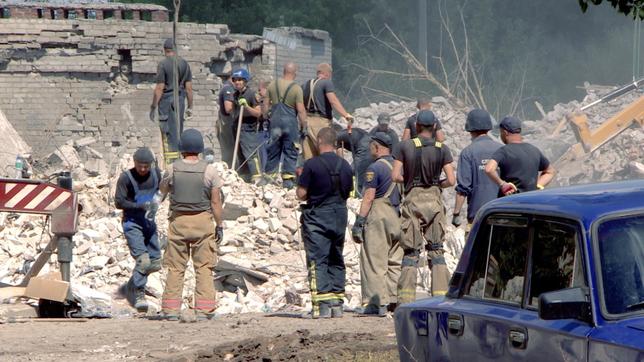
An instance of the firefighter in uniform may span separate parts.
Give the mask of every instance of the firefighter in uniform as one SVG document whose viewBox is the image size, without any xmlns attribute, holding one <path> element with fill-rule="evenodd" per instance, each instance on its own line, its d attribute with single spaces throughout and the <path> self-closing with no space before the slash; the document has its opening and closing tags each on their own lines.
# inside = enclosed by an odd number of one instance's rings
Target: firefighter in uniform
<svg viewBox="0 0 644 362">
<path fill-rule="evenodd" d="M 223 84 L 218 96 L 219 113 L 216 125 L 217 136 L 220 148 L 221 160 L 227 164 L 229 169 L 233 169 L 232 161 L 234 148 L 235 136 L 233 133 L 233 123 L 235 122 L 234 115 L 226 110 L 225 102 L 228 101 L 232 103 L 234 102 L 235 87 L 233 85 L 232 80 L 229 79 Z"/>
<path fill-rule="evenodd" d="M 497 197 L 498 186 L 485 174 L 485 166 L 492 156 L 502 145 L 491 138 L 487 133 L 493 128 L 491 117 L 487 111 L 480 109 L 474 109 L 467 114 L 465 129 L 471 135 L 472 143 L 461 151 L 457 169 L 457 180 L 455 205 L 453 211 L 452 224 L 457 227 L 462 224 L 463 218 L 460 213 L 465 200 L 467 199 L 467 221 L 466 238 L 476 214 L 483 205 Z"/>
<path fill-rule="evenodd" d="M 219 190 L 222 184 L 215 167 L 204 160 L 200 160 L 198 155 L 205 149 L 201 133 L 194 129 L 188 129 L 181 134 L 180 147 L 182 159 L 176 160 L 167 170 L 160 187 L 162 193 L 170 192 L 170 208 L 168 234 L 168 243 L 163 262 L 167 270 L 167 276 L 165 288 L 162 298 L 162 319 L 177 320 L 181 309 L 185 270 L 189 260 L 192 259 L 196 278 L 194 305 L 198 319 L 210 319 L 216 306 L 215 293 L 212 271 L 216 263 L 216 241 L 223 239 L 222 218 L 222 204 Z"/>
<path fill-rule="evenodd" d="M 267 88 L 260 88 L 263 116 L 270 116 L 270 138 L 267 148 L 267 159 L 265 167 L 266 174 L 272 177 L 276 177 L 281 163 L 281 176 L 284 187 L 288 189 L 295 187 L 295 174 L 302 130 L 306 130 L 306 112 L 303 101 L 303 95 L 301 87 L 294 81 L 297 74 L 297 65 L 290 62 L 284 65 L 283 77 L 270 83 Z"/>
<path fill-rule="evenodd" d="M 156 86 L 154 91 L 150 114 L 150 119 L 154 121 L 158 109 L 159 126 L 161 130 L 165 164 L 169 165 L 175 160 L 179 158 L 179 152 L 178 148 L 179 140 L 179 136 L 182 132 L 185 118 L 191 118 L 193 103 L 192 74 L 189 64 L 182 58 L 176 54 L 175 47 L 172 39 L 167 39 L 164 43 L 164 53 L 166 57 L 158 64 L 156 79 Z M 174 85 L 175 57 L 178 70 L 178 76 L 179 120 L 175 120 L 174 94 Z M 185 109 L 185 101 L 187 98 L 187 109 Z"/>
<path fill-rule="evenodd" d="M 242 174 L 249 176 L 247 181 L 256 182 L 260 182 L 262 175 L 262 170 L 259 151 L 260 143 L 260 128 L 259 119 L 261 115 L 261 108 L 256 93 L 247 86 L 250 79 L 250 73 L 245 69 L 238 69 L 233 72 L 231 77 L 235 90 L 232 100 L 224 99 L 224 105 L 226 112 L 233 114 L 235 119 L 232 133 L 236 138 L 238 126 L 240 126 L 239 137 L 239 163 L 244 165 Z M 243 106 L 243 113 L 241 125 L 237 124 L 237 119 Z M 237 169 L 237 165 L 232 166 Z"/>
<path fill-rule="evenodd" d="M 389 305 L 397 304 L 397 286 L 400 275 L 403 252 L 399 243 L 401 236 L 401 227 L 398 210 L 400 203 L 400 193 L 396 183 L 392 182 L 391 175 L 394 160 L 390 153 L 393 146 L 391 139 L 386 133 L 378 132 L 371 136 L 370 150 L 375 161 L 367 169 L 365 179 L 365 186 L 361 206 L 352 230 L 353 239 L 357 243 L 362 243 L 360 258 L 362 301 L 363 306 L 356 311 L 361 314 L 373 314 L 385 317 Z"/>
<path fill-rule="evenodd" d="M 319 130 L 325 127 L 331 127 L 331 122 L 333 117 L 332 112 L 333 109 L 349 122 L 353 122 L 353 118 L 345 109 L 335 93 L 335 88 L 332 81 L 332 68 L 330 64 L 326 63 L 322 63 L 317 66 L 317 77 L 308 81 L 302 85 L 304 97 L 304 101 L 308 115 L 307 120 L 307 128 L 303 135 L 302 148 L 303 157 L 304 161 L 319 155 L 319 151 L 316 141 Z"/>
<path fill-rule="evenodd" d="M 345 276 L 346 272 L 343 256 L 343 250 L 348 213 L 346 203 L 352 188 L 352 171 L 348 162 L 335 154 L 336 132 L 328 127 L 319 130 L 317 141 L 321 154 L 304 163 L 303 171 L 299 179 L 296 194 L 299 199 L 308 201 L 302 208 L 301 222 L 303 243 L 305 248 L 312 303 L 311 318 L 341 317 L 345 286 Z"/>
<path fill-rule="evenodd" d="M 130 252 L 136 263 L 131 277 L 122 292 L 139 312 L 147 312 L 148 306 L 145 296 L 145 287 L 147 283 L 148 275 L 161 269 L 161 254 L 155 218 L 160 198 L 154 196 L 159 192 L 159 185 L 161 178 L 160 170 L 156 167 L 152 167 L 155 161 L 152 151 L 146 147 L 138 148 L 133 156 L 134 168 L 124 171 L 118 178 L 115 195 L 115 204 L 117 208 L 123 210 L 122 224 L 123 230 Z"/>
<path fill-rule="evenodd" d="M 402 236 L 401 245 L 404 253 L 401 274 L 398 286 L 398 299 L 400 304 L 415 301 L 417 269 L 421 249 L 424 245 L 428 252 L 428 260 L 432 274 L 431 295 L 441 295 L 446 293 L 449 280 L 449 275 L 444 258 L 443 240 L 445 232 L 445 212 L 440 189 L 455 185 L 455 177 L 452 162 L 452 157 L 448 147 L 435 140 L 437 119 L 431 110 L 423 110 L 418 113 L 416 125 L 418 134 L 416 138 L 402 142 L 394 155 L 395 159 L 392 174 L 393 181 L 404 183 L 405 198 L 401 206 L 401 220 Z M 440 179 L 441 171 L 445 171 L 446 179 Z"/>
</svg>

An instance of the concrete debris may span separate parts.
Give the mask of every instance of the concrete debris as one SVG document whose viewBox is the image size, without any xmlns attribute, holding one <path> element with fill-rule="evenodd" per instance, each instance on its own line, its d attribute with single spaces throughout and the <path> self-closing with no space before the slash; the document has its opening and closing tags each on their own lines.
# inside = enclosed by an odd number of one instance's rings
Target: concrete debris
<svg viewBox="0 0 644 362">
<path fill-rule="evenodd" d="M 218 314 L 310 309 L 310 299 L 304 253 L 300 234 L 298 203 L 293 190 L 288 191 L 273 185 L 258 187 L 245 183 L 222 163 L 215 163 L 223 180 L 225 236 L 218 247 L 219 261 L 214 277 L 218 292 Z M 135 263 L 129 253 L 120 222 L 121 212 L 114 208 L 112 197 L 120 170 L 131 167 L 131 155 L 125 153 L 116 164 L 118 172 L 111 173 L 99 163 L 105 159 L 91 147 L 97 140 L 88 137 L 65 144 L 45 159 L 47 172 L 73 167 L 74 190 L 78 191 L 83 210 L 79 220 L 79 232 L 74 236 L 75 246 L 72 267 L 72 292 L 91 310 L 107 315 L 124 315 L 111 298 L 117 298 L 117 288 L 127 282 Z M 627 131 L 584 159 L 560 169 L 557 183 L 566 184 L 644 177 L 643 151 L 644 135 L 638 128 Z M 49 233 L 43 232 L 46 218 L 36 215 L 12 215 L 0 214 L 0 283 L 17 284 L 23 278 L 28 266 L 50 240 Z M 554 161 L 576 140 L 564 123 L 558 136 L 550 136 L 564 115 L 580 106 L 577 102 L 557 106 L 540 121 L 525 121 L 524 128 L 527 141 L 536 144 Z M 456 159 L 461 150 L 470 143 L 469 135 L 463 130 L 468 109 L 455 107 L 444 98 L 434 97 L 433 109 L 442 122 L 447 138 L 446 142 Z M 413 102 L 391 102 L 375 104 L 355 110 L 355 126 L 368 130 L 375 126 L 377 115 L 383 112 L 391 115 L 393 129 L 401 135 L 407 118 L 417 111 Z M 352 243 L 349 230 L 361 201 L 350 198 L 348 205 L 350 210 L 344 255 L 347 268 L 346 305 L 354 308 L 360 304 L 359 244 Z M 445 244 L 448 269 L 453 271 L 464 246 L 464 229 L 448 225 Z M 635 92 L 609 104 L 596 106 L 588 112 L 594 127 L 641 95 Z M 152 311 L 159 310 L 165 277 L 164 271 L 150 276 L 146 290 Z M 167 200 L 157 214 L 159 240 L 167 241 Z M 184 308 L 190 303 L 194 287 L 194 275 L 189 266 L 184 291 Z M 431 275 L 426 266 L 419 269 L 419 289 L 429 286 Z M 454 200 L 454 189 L 449 189 L 442 193 L 449 217 Z M 41 273 L 58 270 L 55 254 Z M 584 102 L 592 100 L 592 94 Z"/>
</svg>

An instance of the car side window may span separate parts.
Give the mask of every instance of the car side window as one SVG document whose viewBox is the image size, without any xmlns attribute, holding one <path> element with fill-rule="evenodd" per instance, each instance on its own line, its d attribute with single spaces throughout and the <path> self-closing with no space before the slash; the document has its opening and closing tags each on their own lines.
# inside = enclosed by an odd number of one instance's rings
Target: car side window
<svg viewBox="0 0 644 362">
<path fill-rule="evenodd" d="M 511 302 L 519 304 L 522 302 L 529 236 L 526 217 L 515 217 L 497 216 L 488 218 L 487 223 L 490 227 L 481 230 L 487 230 L 478 235 L 477 240 L 478 250 L 473 272 L 466 294 L 474 297 Z M 486 236 L 488 240 L 480 239 Z"/>
<path fill-rule="evenodd" d="M 537 219 L 532 222 L 531 228 L 534 233 L 531 259 L 532 263 L 530 283 L 530 292 L 527 304 L 534 307 L 538 307 L 538 299 L 541 293 L 585 285 L 582 259 L 578 245 L 579 236 L 576 228 L 572 225 L 552 220 L 541 220 Z"/>
</svg>

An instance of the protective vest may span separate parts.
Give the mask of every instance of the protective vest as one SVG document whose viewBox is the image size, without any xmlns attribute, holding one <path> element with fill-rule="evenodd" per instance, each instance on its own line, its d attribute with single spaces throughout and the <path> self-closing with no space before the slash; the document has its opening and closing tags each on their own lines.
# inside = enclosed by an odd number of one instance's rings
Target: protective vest
<svg viewBox="0 0 644 362">
<path fill-rule="evenodd" d="M 189 212 L 207 211 L 211 209 L 211 190 L 204 184 L 204 174 L 208 164 L 205 160 L 200 160 L 194 164 L 185 162 L 182 160 L 178 160 L 173 163 L 173 175 L 172 190 L 170 198 L 170 211 Z"/>
<path fill-rule="evenodd" d="M 415 151 L 414 164 L 415 168 L 414 173 L 414 177 L 410 189 L 405 191 L 408 193 L 413 187 L 423 187 L 440 186 L 440 177 L 442 165 L 438 165 L 438 169 L 433 169 L 431 175 L 432 178 L 427 185 L 427 182 L 422 180 L 423 148 L 433 146 L 437 152 L 442 147 L 442 143 L 431 139 L 421 139 L 417 137 L 412 139 L 415 146 Z"/>
<path fill-rule="evenodd" d="M 145 202 L 152 201 L 155 194 L 159 187 L 159 181 L 157 175 L 156 169 L 150 169 L 150 176 L 154 187 L 150 188 L 140 189 L 137 181 L 135 180 L 131 170 L 128 170 L 126 173 L 133 187 L 135 194 L 135 202 L 140 204 Z M 145 215 L 145 210 L 140 210 L 128 209 L 124 211 L 124 217 L 137 217 Z"/>
</svg>

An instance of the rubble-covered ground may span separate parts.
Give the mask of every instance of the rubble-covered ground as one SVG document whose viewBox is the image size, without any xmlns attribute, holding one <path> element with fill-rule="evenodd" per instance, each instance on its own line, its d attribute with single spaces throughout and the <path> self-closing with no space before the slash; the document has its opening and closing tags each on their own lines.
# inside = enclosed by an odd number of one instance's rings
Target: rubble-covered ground
<svg viewBox="0 0 644 362">
<path fill-rule="evenodd" d="M 293 190 L 287 191 L 275 185 L 257 187 L 247 184 L 222 164 L 217 164 L 224 181 L 223 191 L 225 196 L 224 219 L 225 236 L 219 248 L 219 264 L 215 271 L 220 319 L 201 328 L 202 323 L 182 325 L 141 320 L 117 292 L 118 287 L 126 282 L 134 266 L 122 232 L 119 210 L 115 210 L 112 199 L 118 174 L 129 167 L 130 155 L 124 155 L 118 166 L 105 163 L 102 155 L 92 149 L 93 139 L 88 138 L 69 142 L 44 159 L 34 161 L 39 179 L 62 168 L 73 169 L 74 186 L 83 208 L 75 243 L 72 271 L 72 292 L 81 302 L 85 315 L 112 316 L 110 321 L 93 320 L 83 323 L 40 323 L 39 334 L 31 338 L 48 344 L 50 355 L 76 360 L 85 353 L 95 353 L 103 360 L 135 358 L 161 359 L 149 350 L 162 351 L 170 356 L 189 350 L 193 357 L 212 360 L 257 359 L 276 348 L 285 353 L 297 343 L 303 344 L 297 348 L 323 349 L 311 335 L 328 334 L 326 339 L 333 340 L 335 326 L 349 334 L 339 338 L 355 337 L 355 346 L 366 342 L 366 351 L 393 343 L 391 319 L 358 318 L 350 314 L 341 321 L 317 323 L 289 318 L 310 308 L 310 297 L 306 277 L 305 258 L 300 236 L 298 203 Z M 644 133 L 641 129 L 629 129 L 591 155 L 560 165 L 556 183 L 562 185 L 643 177 Z M 0 283 L 17 284 L 50 239 L 45 217 L 22 214 L 0 214 Z M 543 120 L 524 122 L 526 140 L 539 146 L 554 163 L 576 141 L 568 126 L 557 127 L 564 116 L 579 107 L 579 102 L 557 105 Z M 463 130 L 468 109 L 454 107 L 443 97 L 434 97 L 433 108 L 440 119 L 447 137 L 446 142 L 456 159 L 461 150 L 470 143 L 469 135 Z M 371 129 L 378 114 L 384 112 L 391 115 L 393 128 L 400 134 L 408 117 L 416 111 L 414 103 L 392 102 L 371 105 L 355 111 L 356 127 Z M 359 245 L 352 242 L 348 229 L 344 255 L 347 268 L 346 307 L 348 311 L 360 304 Z M 596 106 L 587 112 L 592 126 L 596 126 L 642 95 L 635 92 L 610 103 Z M 446 242 L 448 269 L 454 270 L 464 243 L 464 229 L 448 226 Z M 159 310 L 165 275 L 162 271 L 151 276 L 146 290 L 152 314 Z M 26 348 L 4 343 L 0 355 L 17 353 L 18 359 L 40 360 L 47 359 L 37 352 L 28 352 Z M 0 339 L 23 334 L 37 321 L 0 327 Z M 166 241 L 167 201 L 157 215 L 161 242 Z M 426 292 L 430 279 L 430 272 L 423 266 L 419 271 L 419 292 Z M 191 303 L 190 297 L 194 288 L 194 274 L 189 271 L 184 296 L 185 308 Z M 449 218 L 454 201 L 454 190 L 450 189 L 442 192 Z M 9 311 L 0 310 L 0 322 L 22 321 Z M 351 198 L 349 221 L 351 226 L 360 201 Z M 55 254 L 40 274 L 58 269 Z M 328 359 L 345 359 L 347 351 L 329 351 Z M 37 301 L 11 299 L 5 303 L 36 305 Z M 155 337 L 148 341 L 129 337 L 138 334 Z M 69 332 L 62 335 L 46 336 L 62 328 Z M 82 347 L 76 347 L 77 337 L 85 340 Z M 90 328 L 92 335 L 83 337 L 84 328 Z M 598 96 L 590 93 L 583 105 Z M 190 332 L 201 335 L 191 342 Z M 241 340 L 254 341 L 238 345 L 234 343 Z M 197 353 L 197 346 L 207 347 Z M 178 333 L 177 341 L 170 337 Z"/>
</svg>

